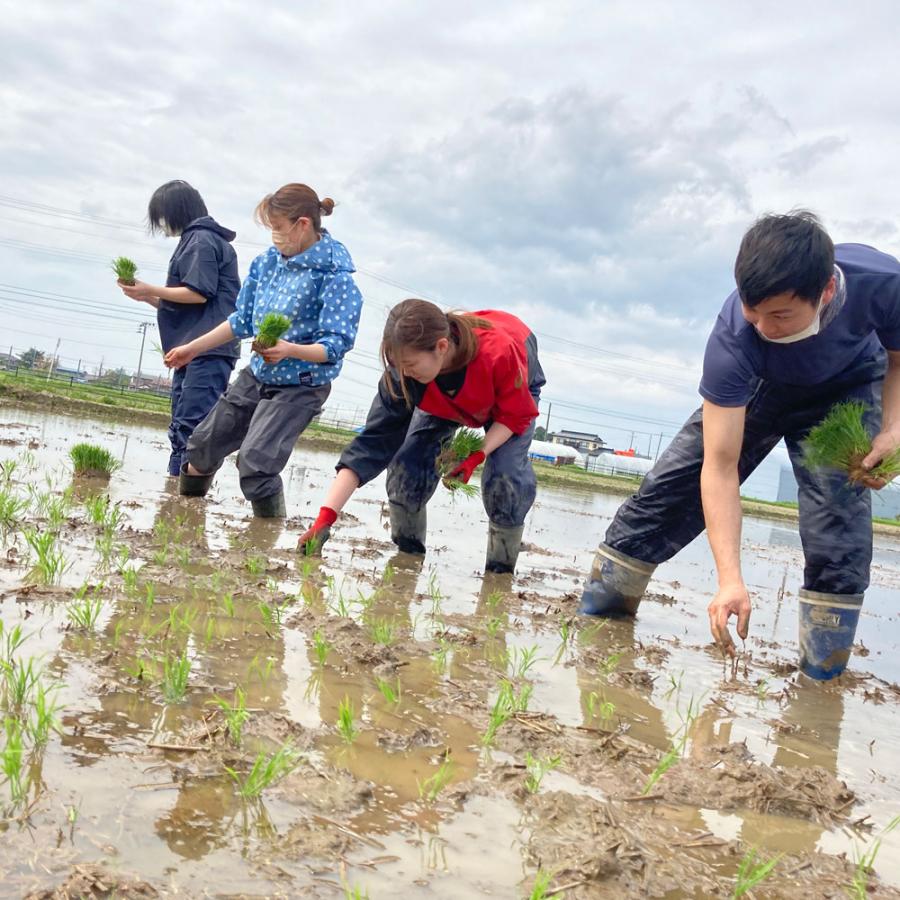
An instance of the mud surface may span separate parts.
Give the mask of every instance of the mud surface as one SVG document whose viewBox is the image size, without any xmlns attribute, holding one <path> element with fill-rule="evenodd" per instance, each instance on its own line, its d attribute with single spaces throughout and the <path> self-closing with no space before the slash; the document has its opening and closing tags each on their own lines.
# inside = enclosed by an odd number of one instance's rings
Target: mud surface
<svg viewBox="0 0 900 900">
<path fill-rule="evenodd" d="M 10 513 L 0 531 L 0 712 L 4 773 L 0 779 L 0 895 L 12 897 L 298 896 L 319 897 L 529 897 L 541 880 L 563 897 L 731 897 L 746 853 L 779 861 L 752 897 L 840 897 L 861 874 L 857 863 L 900 809 L 897 623 L 900 543 L 877 539 L 873 578 L 849 671 L 837 684 L 817 685 L 796 673 L 796 594 L 803 561 L 792 529 L 748 520 L 745 530 L 747 576 L 756 599 L 750 638 L 737 665 L 725 664 L 708 643 L 705 608 L 713 592 L 711 557 L 702 538 L 658 572 L 636 621 L 597 623 L 575 615 L 580 582 L 618 499 L 543 488 L 529 518 L 517 576 L 481 575 L 487 528 L 481 503 L 438 492 L 429 508 L 428 554 L 424 559 L 395 552 L 388 535 L 382 478 L 365 487 L 334 529 L 321 561 L 296 556 L 292 545 L 317 508 L 333 469 L 334 454 L 297 450 L 286 472 L 287 521 L 254 521 L 227 463 L 207 499 L 180 498 L 163 473 L 167 456 L 164 431 L 0 408 L 0 510 Z M 65 450 L 84 438 L 111 448 L 124 464 L 107 485 L 73 480 L 65 465 Z M 886 834 L 867 880 L 868 896 L 900 897 L 900 832 Z M 51 535 L 65 567 L 60 578 L 46 578 L 26 535 Z M 287 760 L 287 766 L 256 794 L 247 788 L 250 772 Z M 222 707 L 246 711 L 238 740 Z M 187 669 L 183 694 L 174 675 L 179 662 Z"/>
</svg>

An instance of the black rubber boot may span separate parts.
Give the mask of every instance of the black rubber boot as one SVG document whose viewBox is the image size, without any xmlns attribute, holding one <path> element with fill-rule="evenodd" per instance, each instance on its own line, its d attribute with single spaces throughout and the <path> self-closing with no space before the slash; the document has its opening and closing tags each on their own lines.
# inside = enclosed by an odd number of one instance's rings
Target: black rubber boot
<svg viewBox="0 0 900 900">
<path fill-rule="evenodd" d="M 656 566 L 619 553 L 604 544 L 600 544 L 595 556 L 591 573 L 584 589 L 579 610 L 581 614 L 608 617 L 635 615 L 652 574 Z"/>
<path fill-rule="evenodd" d="M 180 470 L 178 487 L 180 495 L 184 496 L 201 497 L 205 496 L 208 492 L 213 480 L 215 473 L 211 473 L 206 475 L 192 475 L 187 472 L 188 463 L 183 463 Z"/>
<path fill-rule="evenodd" d="M 279 492 L 268 497 L 251 501 L 254 516 L 261 518 L 282 518 L 286 517 L 286 510 L 283 491 Z"/>
<path fill-rule="evenodd" d="M 505 574 L 513 573 L 521 545 L 521 541 L 524 526 L 501 526 L 490 521 L 485 567 L 486 572 Z"/>
<path fill-rule="evenodd" d="M 407 553 L 424 555 L 426 551 L 425 542 L 427 523 L 426 507 L 422 507 L 419 511 L 411 513 L 394 502 L 390 502 L 389 507 L 391 530 L 391 538 L 400 550 Z"/>
</svg>

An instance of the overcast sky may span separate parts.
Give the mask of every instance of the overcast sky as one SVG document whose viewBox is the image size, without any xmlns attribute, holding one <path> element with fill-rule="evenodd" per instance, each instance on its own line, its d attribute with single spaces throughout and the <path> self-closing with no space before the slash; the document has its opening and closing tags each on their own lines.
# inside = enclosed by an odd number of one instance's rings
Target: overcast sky
<svg viewBox="0 0 900 900">
<path fill-rule="evenodd" d="M 122 297 L 107 264 L 119 253 L 135 257 L 147 282 L 161 281 L 175 241 L 149 238 L 142 227 L 149 196 L 160 183 L 184 177 L 199 189 L 216 219 L 237 231 L 242 276 L 268 237 L 250 218 L 260 197 L 289 181 L 304 181 L 339 203 L 327 226 L 353 255 L 366 303 L 360 337 L 333 391 L 331 405 L 366 408 L 375 388 L 377 343 L 387 307 L 407 296 L 422 296 L 461 308 L 505 308 L 521 316 L 538 335 L 548 382 L 542 416 L 552 401 L 551 427 L 597 431 L 615 446 L 655 447 L 699 403 L 696 388 L 706 335 L 733 281 L 731 270 L 740 235 L 760 213 L 805 206 L 819 213 L 836 240 L 863 241 L 895 254 L 900 243 L 895 216 L 900 95 L 896 89 L 896 5 L 888 2 L 620 3 L 373 3 L 301 4 L 33 2 L 1 3 L 0 240 L 0 344 L 52 350 L 58 338 L 64 364 L 137 367 L 139 324 L 152 310 Z M 148 342 L 144 371 L 163 371 Z"/>
</svg>

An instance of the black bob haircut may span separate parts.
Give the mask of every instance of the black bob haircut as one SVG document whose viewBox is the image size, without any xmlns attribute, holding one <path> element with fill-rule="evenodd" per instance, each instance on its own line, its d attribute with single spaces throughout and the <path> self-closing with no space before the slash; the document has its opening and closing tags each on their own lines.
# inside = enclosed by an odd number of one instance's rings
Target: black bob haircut
<svg viewBox="0 0 900 900">
<path fill-rule="evenodd" d="M 741 302 L 751 308 L 769 298 L 784 292 L 815 305 L 834 273 L 834 244 L 815 215 L 807 210 L 793 210 L 785 215 L 766 215 L 757 220 L 744 236 L 736 259 L 734 273 Z"/>
<path fill-rule="evenodd" d="M 172 236 L 179 236 L 190 223 L 198 218 L 208 215 L 208 210 L 199 192 L 184 180 L 174 180 L 162 185 L 153 193 L 148 206 L 148 221 L 151 234 L 162 233 Z"/>
</svg>

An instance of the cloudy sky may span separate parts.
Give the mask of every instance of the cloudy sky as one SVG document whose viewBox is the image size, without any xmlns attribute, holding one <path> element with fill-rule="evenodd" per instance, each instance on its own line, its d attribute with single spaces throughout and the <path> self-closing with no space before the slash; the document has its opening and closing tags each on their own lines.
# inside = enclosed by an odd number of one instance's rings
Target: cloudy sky
<svg viewBox="0 0 900 900">
<path fill-rule="evenodd" d="M 287 181 L 303 181 L 340 203 L 327 226 L 351 250 L 366 303 L 359 340 L 331 394 L 334 408 L 367 408 L 377 377 L 376 347 L 387 307 L 409 295 L 461 308 L 505 308 L 521 316 L 537 333 L 548 380 L 542 411 L 553 427 L 597 431 L 615 446 L 655 451 L 698 402 L 696 387 L 706 334 L 732 282 L 731 268 L 740 235 L 758 214 L 804 205 L 819 213 L 836 240 L 866 241 L 895 254 L 900 248 L 895 212 L 900 95 L 896 89 L 896 5 L 886 2 L 591 3 L 373 3 L 292 4 L 84 2 L 67 5 L 38 1 L 2 4 L 0 162 L 0 345 L 58 350 L 65 365 L 136 367 L 140 342 L 137 326 L 152 311 L 121 296 L 107 265 L 115 254 L 134 256 L 145 280 L 161 282 L 174 241 L 148 238 L 142 222 L 151 191 L 170 178 L 186 178 L 200 190 L 215 218 L 237 231 L 242 274 L 268 238 L 250 219 L 258 199 Z M 148 342 L 144 371 L 163 371 Z"/>
</svg>

